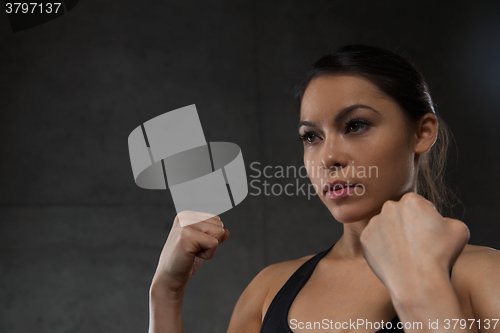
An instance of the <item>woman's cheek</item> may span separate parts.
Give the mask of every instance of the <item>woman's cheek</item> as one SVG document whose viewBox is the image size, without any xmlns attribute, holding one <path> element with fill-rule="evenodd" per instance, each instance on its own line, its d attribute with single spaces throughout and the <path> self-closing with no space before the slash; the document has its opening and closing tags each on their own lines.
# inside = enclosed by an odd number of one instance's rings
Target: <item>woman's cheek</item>
<svg viewBox="0 0 500 333">
<path fill-rule="evenodd" d="M 399 196 L 412 189 L 412 175 L 413 166 L 410 158 L 404 158 L 404 155 L 399 154 L 398 158 L 394 159 L 394 155 L 388 156 L 386 158 L 382 158 L 379 162 L 379 176 L 377 180 L 377 187 L 383 192 L 385 200 L 393 199 L 399 199 Z"/>
</svg>

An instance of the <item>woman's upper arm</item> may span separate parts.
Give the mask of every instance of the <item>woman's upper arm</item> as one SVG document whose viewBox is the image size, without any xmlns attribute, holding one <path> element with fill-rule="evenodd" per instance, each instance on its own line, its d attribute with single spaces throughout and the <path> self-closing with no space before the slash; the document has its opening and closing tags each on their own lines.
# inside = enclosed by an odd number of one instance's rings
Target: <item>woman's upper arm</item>
<svg viewBox="0 0 500 333">
<path fill-rule="evenodd" d="M 230 333 L 259 333 L 260 331 L 262 319 L 262 308 L 270 286 L 270 280 L 272 276 L 273 265 L 270 265 L 257 274 L 243 292 L 234 308 L 227 332 Z"/>
</svg>

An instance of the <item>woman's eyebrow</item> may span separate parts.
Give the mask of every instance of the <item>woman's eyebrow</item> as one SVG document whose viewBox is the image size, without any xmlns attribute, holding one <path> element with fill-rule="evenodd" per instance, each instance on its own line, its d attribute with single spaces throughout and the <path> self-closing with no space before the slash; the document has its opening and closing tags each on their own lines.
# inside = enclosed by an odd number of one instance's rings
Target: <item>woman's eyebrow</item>
<svg viewBox="0 0 500 333">
<path fill-rule="evenodd" d="M 333 122 L 337 123 L 343 118 L 350 113 L 356 109 L 360 108 L 364 108 L 372 111 L 380 115 L 380 113 L 374 109 L 366 105 L 360 104 L 355 104 L 342 109 L 335 117 Z M 298 128 L 299 129 L 303 126 L 310 126 L 312 127 L 317 126 L 315 122 L 306 120 L 300 122 Z"/>
<path fill-rule="evenodd" d="M 302 126 L 308 126 L 315 127 L 316 125 L 316 123 L 312 121 L 306 121 L 308 120 L 300 122 L 299 126 L 298 127 L 299 131 Z"/>
</svg>

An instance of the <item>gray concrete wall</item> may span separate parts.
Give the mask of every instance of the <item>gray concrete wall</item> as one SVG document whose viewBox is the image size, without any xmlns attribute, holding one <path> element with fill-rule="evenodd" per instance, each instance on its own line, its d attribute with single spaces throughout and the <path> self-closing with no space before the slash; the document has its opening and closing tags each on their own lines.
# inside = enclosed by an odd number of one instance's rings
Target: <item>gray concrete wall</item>
<svg viewBox="0 0 500 333">
<path fill-rule="evenodd" d="M 500 9 L 497 1 L 438 3 L 431 1 L 390 1 L 379 4 L 369 1 L 184 1 L 100 1 L 81 1 L 71 12 L 49 23 L 13 35 L 5 14 L 0 13 L 0 332 L 147 332 L 148 323 L 148 287 L 176 211 L 168 191 L 146 191 L 135 186 L 128 157 L 127 136 L 136 126 L 162 113 L 196 103 L 207 141 L 232 141 L 241 147 L 249 176 L 256 173 L 249 168 L 252 161 L 274 166 L 302 165 L 302 145 L 296 138 L 297 116 L 291 111 L 291 90 L 297 78 L 320 55 L 344 44 L 363 43 L 406 53 L 428 80 L 438 108 L 456 136 L 458 154 L 453 154 L 447 180 L 459 189 L 464 206 L 456 209 L 472 232 L 471 243 L 500 248 L 498 196 L 500 97 Z M 185 299 L 184 314 L 185 332 L 225 332 L 234 305 L 246 285 L 266 265 L 326 250 L 341 234 L 341 227 L 317 198 L 250 195 L 238 207 L 221 215 L 232 236 L 218 250 L 215 259 L 204 263 L 190 283 Z M 284 179 L 269 179 L 270 183 L 284 183 Z"/>
</svg>

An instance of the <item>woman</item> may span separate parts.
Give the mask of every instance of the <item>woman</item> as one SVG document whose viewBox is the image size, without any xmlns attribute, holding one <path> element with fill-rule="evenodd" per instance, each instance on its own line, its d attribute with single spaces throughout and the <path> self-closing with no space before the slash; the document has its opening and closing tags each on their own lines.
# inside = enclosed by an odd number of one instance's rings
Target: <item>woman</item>
<svg viewBox="0 0 500 333">
<path fill-rule="evenodd" d="M 500 302 L 500 256 L 497 250 L 466 244 L 470 233 L 462 222 L 441 215 L 446 203 L 442 180 L 446 141 L 444 123 L 437 117 L 425 82 L 419 73 L 402 57 L 378 48 L 363 46 L 348 46 L 318 59 L 297 92 L 300 111 L 299 135 L 304 144 L 304 163 L 319 197 L 337 221 L 343 223 L 344 234 L 332 247 L 316 255 L 268 266 L 255 277 L 242 294 L 233 312 L 227 332 L 371 332 L 388 329 L 425 332 L 499 332 Z M 218 217 L 198 212 L 181 212 L 176 218 L 160 258 L 150 291 L 150 333 L 169 332 L 182 332 L 181 307 L 186 284 L 203 260 L 212 258 L 218 245 L 224 242 L 229 234 Z"/>
</svg>

